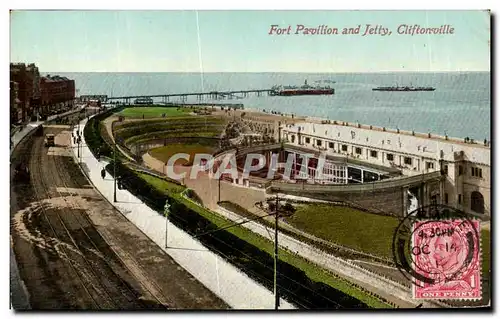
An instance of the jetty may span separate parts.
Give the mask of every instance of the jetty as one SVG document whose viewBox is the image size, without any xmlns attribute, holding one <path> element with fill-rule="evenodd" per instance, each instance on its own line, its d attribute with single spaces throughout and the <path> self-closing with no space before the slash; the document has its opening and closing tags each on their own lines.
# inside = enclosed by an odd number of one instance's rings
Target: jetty
<svg viewBox="0 0 500 319">
<path fill-rule="evenodd" d="M 187 93 L 171 93 L 167 94 L 145 95 L 140 95 L 118 96 L 113 97 L 103 96 L 99 96 L 100 98 L 104 98 L 104 102 L 116 101 L 122 104 L 132 104 L 135 99 L 153 99 L 154 103 L 163 104 L 169 103 L 171 98 L 179 98 L 180 102 L 185 102 L 188 97 L 196 97 L 196 99 L 200 101 L 205 100 L 221 100 L 242 99 L 252 95 L 258 96 L 271 95 L 274 89 L 256 89 L 254 90 L 244 90 L 222 91 L 199 92 Z"/>
</svg>

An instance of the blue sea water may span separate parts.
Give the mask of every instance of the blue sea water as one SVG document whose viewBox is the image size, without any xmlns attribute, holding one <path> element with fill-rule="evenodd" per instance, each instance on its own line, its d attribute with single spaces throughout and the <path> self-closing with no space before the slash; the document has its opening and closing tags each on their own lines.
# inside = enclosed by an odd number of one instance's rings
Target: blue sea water
<svg viewBox="0 0 500 319">
<path fill-rule="evenodd" d="M 253 89 L 267 89 L 276 84 L 289 85 L 302 85 L 306 79 L 309 84 L 326 80 L 336 81 L 331 86 L 335 88 L 335 95 L 311 96 L 277 97 L 265 96 L 259 97 L 252 95 L 246 98 L 237 100 L 226 100 L 227 103 L 242 103 L 246 108 L 271 110 L 283 112 L 387 127 L 426 133 L 428 132 L 462 138 L 467 136 L 479 140 L 490 139 L 491 129 L 491 85 L 489 72 L 415 73 L 330 73 L 326 74 L 312 73 L 139 73 L 64 73 L 60 74 L 75 79 L 78 95 L 93 94 L 106 94 L 110 96 L 145 95 Z M 382 92 L 372 91 L 372 87 L 394 85 L 433 86 L 437 90 L 432 92 Z M 198 101 L 194 98 L 188 102 Z"/>
</svg>

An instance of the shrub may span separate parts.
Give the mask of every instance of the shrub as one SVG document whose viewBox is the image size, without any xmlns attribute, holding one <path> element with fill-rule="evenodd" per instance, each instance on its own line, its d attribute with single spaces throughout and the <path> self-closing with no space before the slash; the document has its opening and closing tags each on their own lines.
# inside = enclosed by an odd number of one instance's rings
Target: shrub
<svg viewBox="0 0 500 319">
<path fill-rule="evenodd" d="M 102 156 L 112 157 L 112 150 L 110 146 L 105 142 L 101 135 L 101 130 L 100 125 L 101 121 L 111 115 L 117 109 L 110 109 L 100 114 L 95 116 L 88 121 L 85 126 L 83 134 L 86 142 L 89 148 L 93 155 L 97 157 L 97 152 Z M 124 107 L 119 107 L 118 110 L 122 109 Z"/>
<path fill-rule="evenodd" d="M 293 214 L 296 210 L 296 209 L 292 204 L 287 202 L 287 203 L 284 204 L 282 210 L 288 215 L 289 215 Z"/>
<path fill-rule="evenodd" d="M 121 163 L 117 161 L 117 175 L 121 176 L 126 187 L 131 193 L 140 198 L 149 206 L 162 214 L 165 200 L 169 199 L 171 206 L 169 217 L 170 222 L 192 235 L 200 235 L 217 229 L 222 226 L 227 225 L 228 221 L 201 208 L 175 195 L 169 196 L 152 187 L 144 180 L 139 177 L 130 169 Z M 273 286 L 273 256 L 262 248 L 248 242 L 249 237 L 260 237 L 247 230 L 238 228 L 237 232 L 233 233 L 228 229 L 197 237 L 200 242 L 243 271 L 250 277 L 271 290 Z M 304 271 L 297 268 L 280 259 L 279 264 L 279 286 L 280 294 L 288 300 L 302 307 L 321 309 L 327 308 L 334 309 L 341 307 L 352 308 L 367 308 L 366 304 L 347 294 L 321 282 L 311 280 Z M 112 163 L 105 168 L 112 173 Z"/>
<path fill-rule="evenodd" d="M 201 205 L 203 205 L 203 203 L 201 199 L 196 193 L 195 191 L 191 189 L 187 189 L 185 194 L 186 194 L 187 197 L 196 202 L 200 204 Z"/>
</svg>

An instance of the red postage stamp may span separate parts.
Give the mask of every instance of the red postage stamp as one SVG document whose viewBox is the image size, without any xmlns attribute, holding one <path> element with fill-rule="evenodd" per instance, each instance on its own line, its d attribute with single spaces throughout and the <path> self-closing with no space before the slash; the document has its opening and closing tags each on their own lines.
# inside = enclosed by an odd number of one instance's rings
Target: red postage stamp
<svg viewBox="0 0 500 319">
<path fill-rule="evenodd" d="M 480 244 L 479 240 L 480 224 L 477 220 L 468 221 L 458 220 L 440 220 L 438 221 L 416 221 L 413 228 L 411 256 L 415 273 L 419 275 L 413 283 L 413 298 L 418 299 L 481 299 L 481 283 Z"/>
</svg>

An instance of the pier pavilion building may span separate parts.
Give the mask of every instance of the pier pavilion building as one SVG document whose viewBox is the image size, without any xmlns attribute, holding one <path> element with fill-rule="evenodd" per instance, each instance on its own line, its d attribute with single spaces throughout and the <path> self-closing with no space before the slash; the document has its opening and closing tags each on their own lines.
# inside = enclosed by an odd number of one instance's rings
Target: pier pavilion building
<svg viewBox="0 0 500 319">
<path fill-rule="evenodd" d="M 488 143 L 461 140 L 429 134 L 425 134 L 345 123 L 335 124 L 324 124 L 309 122 L 301 122 L 293 124 L 281 125 L 280 130 L 280 138 L 288 147 L 297 149 L 299 153 L 315 153 L 318 158 L 322 152 L 326 157 L 324 171 L 327 178 L 320 183 L 340 183 L 338 184 L 375 182 L 379 180 L 396 176 L 400 174 L 404 176 L 416 176 L 437 172 L 442 173 L 438 186 L 426 191 L 429 202 L 436 202 L 455 207 L 469 213 L 481 215 L 490 215 L 490 169 L 491 151 Z M 338 159 L 345 158 L 344 164 Z"/>
</svg>

